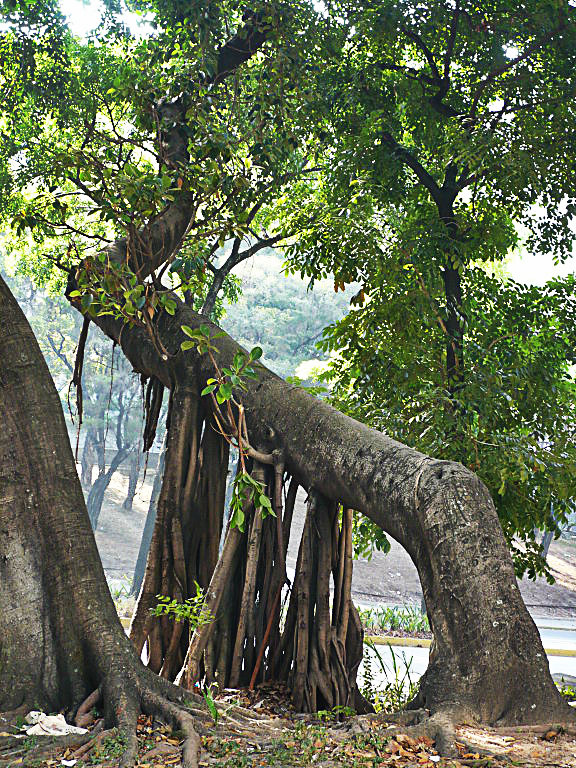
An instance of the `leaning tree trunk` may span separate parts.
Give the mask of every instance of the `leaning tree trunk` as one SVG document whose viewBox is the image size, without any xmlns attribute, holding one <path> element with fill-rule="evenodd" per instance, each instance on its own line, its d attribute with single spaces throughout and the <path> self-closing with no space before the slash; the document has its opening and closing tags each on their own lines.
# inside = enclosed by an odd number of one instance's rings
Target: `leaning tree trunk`
<svg viewBox="0 0 576 768">
<path fill-rule="evenodd" d="M 180 692 L 148 671 L 137 657 L 122 628 L 109 593 L 86 510 L 57 391 L 27 320 L 0 276 L 0 500 L 0 711 L 23 712 L 31 708 L 72 713 L 98 687 L 103 700 L 107 723 L 117 725 L 126 747 L 123 766 L 133 765 L 137 748 L 135 726 L 139 711 L 160 715 L 184 727 L 190 737 L 183 765 L 195 766 L 198 743 L 191 728 L 190 715 L 167 699 L 179 700 Z"/>
<path fill-rule="evenodd" d="M 511 559 L 489 492 L 476 476 L 460 464 L 432 459 L 354 420 L 298 388 L 286 383 L 259 364 L 257 380 L 241 393 L 252 443 L 282 453 L 285 469 L 303 485 L 344 506 L 364 513 L 404 546 L 418 569 L 435 640 L 429 667 L 423 679 L 415 705 L 438 711 L 458 712 L 458 716 L 494 723 L 530 723 L 574 715 L 562 700 L 552 680 L 539 634 L 520 596 Z M 120 345 L 137 371 L 157 378 L 167 386 L 193 384 L 202 387 L 214 374 L 209 359 L 179 349 L 185 337 L 180 326 L 209 325 L 213 334 L 221 330 L 174 297 L 177 305 L 175 315 L 160 314 L 155 331 L 171 357 L 164 360 L 141 329 L 125 327 L 109 316 L 95 319 L 99 326 Z M 217 339 L 219 365 L 230 365 L 233 355 L 241 348 L 226 334 Z"/>
</svg>

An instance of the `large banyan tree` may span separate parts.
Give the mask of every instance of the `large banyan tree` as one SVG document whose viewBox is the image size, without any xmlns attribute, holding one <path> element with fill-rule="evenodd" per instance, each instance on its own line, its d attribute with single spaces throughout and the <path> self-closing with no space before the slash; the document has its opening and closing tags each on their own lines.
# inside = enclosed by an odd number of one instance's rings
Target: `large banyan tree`
<svg viewBox="0 0 576 768">
<path fill-rule="evenodd" d="M 428 457 L 340 413 L 325 402 L 280 379 L 259 362 L 260 350 L 245 351 L 211 321 L 210 314 L 233 267 L 287 234 L 275 228 L 268 202 L 315 168 L 303 118 L 300 132 L 280 128 L 286 113 L 298 107 L 304 68 L 295 31 L 310 21 L 311 9 L 290 4 L 256 6 L 241 19 L 225 2 L 201 12 L 172 3 L 155 4 L 159 33 L 136 44 L 125 61 L 102 54 L 99 88 L 85 110 L 67 115 L 69 132 L 46 158 L 31 151 L 29 172 L 45 180 L 47 189 L 16 215 L 17 228 L 34 227 L 44 250 L 48 233 L 56 262 L 68 275 L 67 295 L 74 306 L 109 336 L 147 383 L 145 441 L 151 445 L 164 391 L 169 392 L 168 433 L 164 475 L 149 556 L 128 643 L 115 615 L 86 515 L 57 397 L 30 331 L 6 286 L 0 282 L 0 407 L 5 428 L 0 438 L 0 521 L 5 532 L 0 561 L 0 710 L 37 706 L 74 710 L 97 688 L 109 717 L 128 737 L 125 765 L 135 758 L 133 728 L 138 711 L 158 713 L 182 725 L 191 735 L 186 759 L 192 766 L 197 747 L 190 714 L 173 702 L 195 699 L 171 682 L 217 681 L 221 686 L 254 685 L 267 679 L 287 682 L 296 707 L 310 711 L 346 704 L 362 712 L 368 707 L 356 688 L 356 672 L 362 656 L 362 628 L 351 598 L 353 510 L 363 514 L 404 546 L 418 569 L 434 639 L 429 666 L 411 708 L 428 711 L 438 722 L 471 720 L 496 724 L 548 722 L 572 717 L 552 681 L 538 632 L 522 601 L 508 549 L 490 494 L 475 474 L 460 464 Z M 196 582 L 205 588 L 213 621 L 199 628 L 189 644 L 180 624 L 151 614 L 159 593 L 182 602 L 195 594 Z M 307 491 L 307 511 L 292 584 L 286 572 L 286 553 L 298 488 Z M 230 445 L 239 452 L 232 516 L 224 516 Z M 95 52 L 85 51 L 73 76 L 93 78 Z M 40 142 L 55 128 L 49 119 L 40 125 Z M 218 246 L 230 241 L 229 250 L 215 262 Z M 148 669 L 137 659 L 146 644 Z M 48 575 L 57 561 L 58 579 Z"/>
</svg>

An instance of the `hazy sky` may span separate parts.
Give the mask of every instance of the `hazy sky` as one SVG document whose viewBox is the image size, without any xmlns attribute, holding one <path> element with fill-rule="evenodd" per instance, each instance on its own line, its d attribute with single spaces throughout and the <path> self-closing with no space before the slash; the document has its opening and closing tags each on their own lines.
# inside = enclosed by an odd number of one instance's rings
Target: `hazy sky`
<svg viewBox="0 0 576 768">
<path fill-rule="evenodd" d="M 508 263 L 508 270 L 514 280 L 522 283 L 540 285 L 553 277 L 565 276 L 567 274 L 576 272 L 576 257 L 573 256 L 564 263 L 559 265 L 555 265 L 550 257 L 537 254 L 514 254 L 510 259 Z"/>
<path fill-rule="evenodd" d="M 82 0 L 60 0 L 60 6 L 64 14 L 67 16 L 70 27 L 74 34 L 84 38 L 88 33 L 96 27 L 100 19 L 100 14 L 101 4 L 93 0 L 86 2 L 82 2 Z"/>
</svg>

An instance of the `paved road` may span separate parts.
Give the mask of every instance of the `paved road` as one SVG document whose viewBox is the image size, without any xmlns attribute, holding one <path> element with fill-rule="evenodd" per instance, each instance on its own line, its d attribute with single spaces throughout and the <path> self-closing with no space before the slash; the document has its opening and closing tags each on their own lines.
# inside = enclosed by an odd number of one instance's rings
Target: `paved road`
<svg viewBox="0 0 576 768">
<path fill-rule="evenodd" d="M 385 684 L 387 676 L 389 681 L 395 679 L 394 666 L 394 661 L 401 677 L 405 675 L 416 681 L 427 669 L 429 649 L 425 648 L 398 646 L 389 647 L 379 645 L 376 652 L 369 648 L 365 647 L 365 659 L 367 654 L 371 657 L 372 672 L 376 686 Z M 549 619 L 545 619 L 537 623 L 545 648 L 553 649 L 576 650 L 576 621 L 563 620 L 555 622 Z M 562 674 L 576 676 L 576 656 L 548 656 L 551 674 Z M 363 681 L 363 664 L 359 672 L 359 680 Z M 556 623 L 557 629 L 548 629 Z M 376 657 L 379 653 L 382 662 Z M 566 628 L 573 625 L 574 629 Z"/>
</svg>

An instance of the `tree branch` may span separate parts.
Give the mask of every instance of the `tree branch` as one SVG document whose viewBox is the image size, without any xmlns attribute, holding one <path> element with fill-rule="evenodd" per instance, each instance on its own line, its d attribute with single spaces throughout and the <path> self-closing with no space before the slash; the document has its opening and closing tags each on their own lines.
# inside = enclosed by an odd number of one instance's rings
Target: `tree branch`
<svg viewBox="0 0 576 768">
<path fill-rule="evenodd" d="M 118 263 L 126 260 L 127 254 L 131 265 L 141 279 L 150 274 L 169 258 L 181 245 L 189 229 L 194 207 L 193 191 L 183 188 L 172 203 L 151 223 L 144 226 L 131 238 L 129 255 L 127 238 L 123 238 L 110 245 L 106 252 L 111 261 Z M 212 80 L 213 84 L 220 83 L 257 52 L 265 42 L 268 29 L 257 14 L 248 11 L 244 16 L 245 26 L 222 47 L 219 53 L 217 70 Z M 160 102 L 156 107 L 160 121 L 166 120 L 171 126 L 161 138 L 164 148 L 166 161 L 174 166 L 187 162 L 187 150 L 188 138 L 183 129 L 186 117 L 186 94 L 171 102 Z"/>
<path fill-rule="evenodd" d="M 215 84 L 220 82 L 234 72 L 242 64 L 251 58 L 262 46 L 266 40 L 269 29 L 263 22 L 261 13 L 257 14 L 251 11 L 246 11 L 242 20 L 247 24 L 223 46 L 218 55 L 217 71 L 213 80 Z"/>
<path fill-rule="evenodd" d="M 429 192 L 435 202 L 438 204 L 440 197 L 440 187 L 431 175 L 410 152 L 396 141 L 390 133 L 384 132 L 382 136 L 384 143 L 388 145 L 394 155 L 413 171 L 419 180 Z"/>
<path fill-rule="evenodd" d="M 47 334 L 47 339 L 54 353 L 62 363 L 66 366 L 70 373 L 75 372 L 73 367 L 65 355 L 62 350 L 65 338 L 60 331 L 61 341 L 59 347 L 57 347 L 55 342 L 50 334 Z"/>
<path fill-rule="evenodd" d="M 472 99 L 472 103 L 469 114 L 469 119 L 475 119 L 479 101 L 486 88 L 499 77 L 512 69 L 527 58 L 541 47 L 542 41 L 535 41 L 532 45 L 528 46 L 519 56 L 506 62 L 493 70 L 480 82 L 476 90 Z"/>
<path fill-rule="evenodd" d="M 214 279 L 211 285 L 201 310 L 201 314 L 209 316 L 212 312 L 219 293 L 227 276 L 237 265 L 253 256 L 263 248 L 270 247 L 285 237 L 283 234 L 261 239 L 250 247 L 240 253 L 239 249 L 242 241 L 241 238 L 236 238 L 233 245 L 232 251 L 227 259 L 221 267 L 214 270 Z"/>
<path fill-rule="evenodd" d="M 406 36 L 414 42 L 424 55 L 432 71 L 433 76 L 436 82 L 440 83 L 443 82 L 432 52 L 424 42 L 422 38 L 416 33 L 403 25 L 402 30 Z"/>
<path fill-rule="evenodd" d="M 459 20 L 460 16 L 460 4 L 459 0 L 456 0 L 455 8 L 452 16 L 448 41 L 444 59 L 444 73 L 443 71 L 444 81 L 449 80 L 451 62 L 456 40 Z"/>
</svg>

